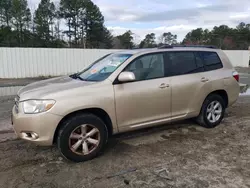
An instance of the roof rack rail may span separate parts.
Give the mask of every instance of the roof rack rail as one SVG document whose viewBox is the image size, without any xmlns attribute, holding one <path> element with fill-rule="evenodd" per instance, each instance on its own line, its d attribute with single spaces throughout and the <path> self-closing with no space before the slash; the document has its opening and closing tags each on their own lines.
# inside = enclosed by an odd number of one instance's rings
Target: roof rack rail
<svg viewBox="0 0 250 188">
<path fill-rule="evenodd" d="M 158 49 L 172 48 L 173 48 L 173 45 L 164 44 L 166 45 L 159 46 Z"/>
<path fill-rule="evenodd" d="M 157 48 L 160 49 L 165 49 L 170 48 L 181 47 L 185 47 L 200 48 L 206 48 L 215 49 L 219 49 L 215 46 L 211 45 L 164 45 Z"/>
<path fill-rule="evenodd" d="M 131 50 L 141 49 L 139 47 L 132 47 Z"/>
</svg>

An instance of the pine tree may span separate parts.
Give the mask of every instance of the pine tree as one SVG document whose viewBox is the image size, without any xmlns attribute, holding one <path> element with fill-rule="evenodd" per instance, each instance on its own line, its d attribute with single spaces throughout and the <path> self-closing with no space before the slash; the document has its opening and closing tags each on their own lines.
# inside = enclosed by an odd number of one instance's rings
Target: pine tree
<svg viewBox="0 0 250 188">
<path fill-rule="evenodd" d="M 40 4 L 39 4 L 38 8 L 35 12 L 35 19 L 34 17 L 35 29 L 36 33 L 39 38 L 48 42 L 50 42 L 52 39 L 53 35 L 53 31 L 55 16 L 55 7 L 53 2 L 50 2 L 50 0 L 41 0 Z"/>
<path fill-rule="evenodd" d="M 105 27 L 104 28 L 103 39 L 102 44 L 103 42 L 103 46 L 100 46 L 100 48 L 110 49 L 113 48 L 114 44 L 113 46 L 113 42 L 114 38 L 109 30 Z"/>
<path fill-rule="evenodd" d="M 99 9 L 91 0 L 60 0 L 60 12 L 61 18 L 65 19 L 68 29 L 63 32 L 68 36 L 70 45 L 75 47 L 92 48 L 101 48 L 99 47 L 111 48 L 112 44 L 112 36 L 110 32 L 105 28 L 104 23 L 104 18 Z"/>
<path fill-rule="evenodd" d="M 120 40 L 120 41 L 122 48 L 129 49 L 133 48 L 134 46 L 133 39 L 133 35 L 132 37 L 133 33 L 129 30 L 127 31 L 123 34 L 116 37 Z"/>
<path fill-rule="evenodd" d="M 68 36 L 70 44 L 71 44 L 72 41 L 74 46 L 75 45 L 76 46 L 78 44 L 80 29 L 79 19 L 80 15 L 84 10 L 84 1 L 82 0 L 61 0 L 60 3 L 60 17 L 66 20 L 66 25 L 68 26 L 68 30 L 64 31 L 64 33 Z"/>
<path fill-rule="evenodd" d="M 94 4 L 91 0 L 85 0 L 85 10 L 84 15 L 82 21 L 85 29 L 85 33 L 86 43 L 88 48 L 112 48 L 113 44 L 113 37 L 110 32 L 104 25 L 104 18 L 98 6 Z"/>
<path fill-rule="evenodd" d="M 149 34 L 146 35 L 144 40 L 142 41 L 141 42 L 139 46 L 141 48 L 152 48 L 157 46 L 156 43 L 155 38 L 156 40 L 155 34 L 153 33 Z"/>
<path fill-rule="evenodd" d="M 85 15 L 85 24 L 86 40 L 87 46 L 90 48 L 98 48 L 103 40 L 104 26 L 103 27 L 104 22 L 104 18 L 99 9 L 91 0 L 85 0 L 85 8 L 86 6 Z"/>
<path fill-rule="evenodd" d="M 19 46 L 23 46 L 24 44 L 24 32 L 26 32 L 30 27 L 31 17 L 31 13 L 29 7 L 28 9 L 28 5 L 27 0 L 12 0 L 12 6 L 11 11 L 13 19 L 12 18 L 12 23 L 15 29 L 16 29 Z"/>
<path fill-rule="evenodd" d="M 11 0 L 0 0 L 0 25 L 4 25 L 5 26 L 10 27 L 10 22 L 12 17 L 11 10 L 12 3 Z"/>
</svg>

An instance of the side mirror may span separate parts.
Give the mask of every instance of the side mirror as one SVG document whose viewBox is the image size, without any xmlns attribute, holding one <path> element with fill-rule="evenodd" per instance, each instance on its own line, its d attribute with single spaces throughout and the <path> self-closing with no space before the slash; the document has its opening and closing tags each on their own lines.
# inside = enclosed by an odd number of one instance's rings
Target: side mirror
<svg viewBox="0 0 250 188">
<path fill-rule="evenodd" d="M 120 73 L 120 74 L 118 78 L 119 81 L 122 82 L 129 82 L 137 80 L 135 78 L 135 76 L 133 72 L 124 72 Z"/>
</svg>

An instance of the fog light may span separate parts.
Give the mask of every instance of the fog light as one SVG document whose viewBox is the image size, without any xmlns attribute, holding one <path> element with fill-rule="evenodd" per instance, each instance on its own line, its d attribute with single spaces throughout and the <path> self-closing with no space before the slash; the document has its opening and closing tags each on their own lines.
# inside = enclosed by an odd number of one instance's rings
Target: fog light
<svg viewBox="0 0 250 188">
<path fill-rule="evenodd" d="M 37 138 L 39 137 L 37 133 L 33 132 L 22 132 L 22 135 L 24 139 L 33 140 L 39 139 Z"/>
</svg>

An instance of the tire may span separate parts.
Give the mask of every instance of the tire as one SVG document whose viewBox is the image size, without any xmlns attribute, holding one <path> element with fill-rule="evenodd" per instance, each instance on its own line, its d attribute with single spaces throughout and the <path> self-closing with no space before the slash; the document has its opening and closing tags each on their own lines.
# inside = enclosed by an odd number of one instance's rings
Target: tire
<svg viewBox="0 0 250 188">
<path fill-rule="evenodd" d="M 216 94 L 212 94 L 208 96 L 203 103 L 199 116 L 196 118 L 196 122 L 200 125 L 206 128 L 213 128 L 220 124 L 222 120 L 224 117 L 226 106 L 225 107 L 225 102 L 221 96 Z M 213 109 L 215 108 L 210 108 L 213 106 L 213 103 L 215 107 L 218 102 L 220 106 L 221 104 L 221 108 L 217 107 L 216 110 L 210 110 Z M 214 113 L 215 118 L 216 121 L 213 121 L 213 115 L 210 115 L 209 116 L 210 111 L 212 112 L 212 114 Z M 218 114 L 215 114 L 215 112 L 218 113 L 220 110 L 218 109 L 221 109 L 221 115 L 219 116 L 217 116 Z"/>
<path fill-rule="evenodd" d="M 85 161 L 90 160 L 96 157 L 104 148 L 108 138 L 108 132 L 106 126 L 102 120 L 98 117 L 92 114 L 78 114 L 64 122 L 59 132 L 57 139 L 57 145 L 59 150 L 64 157 L 69 160 L 75 162 L 81 162 Z"/>
</svg>

